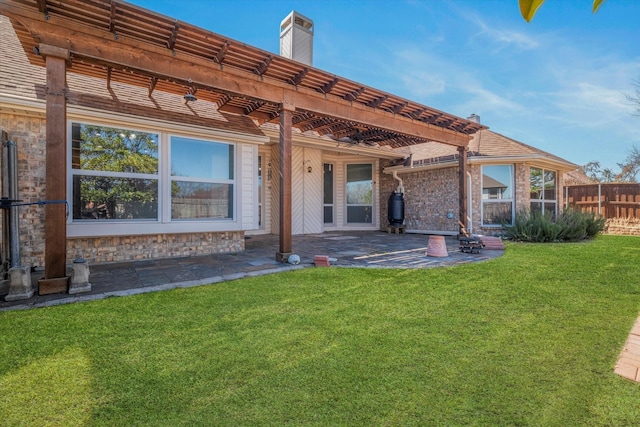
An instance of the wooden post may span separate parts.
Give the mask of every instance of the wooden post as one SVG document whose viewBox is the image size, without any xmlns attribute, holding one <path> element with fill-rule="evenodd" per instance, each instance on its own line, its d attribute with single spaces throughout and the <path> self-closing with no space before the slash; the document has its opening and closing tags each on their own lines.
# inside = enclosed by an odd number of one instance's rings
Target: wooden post
<svg viewBox="0 0 640 427">
<path fill-rule="evenodd" d="M 459 155 L 459 236 L 468 236 L 467 225 L 467 198 L 468 194 L 467 183 L 467 152 L 468 148 L 464 146 L 457 147 Z"/>
<path fill-rule="evenodd" d="M 292 251 L 292 168 L 291 164 L 292 146 L 292 114 L 293 110 L 283 104 L 280 116 L 280 141 L 279 146 L 280 164 L 280 211 L 279 226 L 280 230 L 279 241 L 279 251 L 276 255 L 276 260 L 280 262 L 287 262 L 288 258 Z"/>
<path fill-rule="evenodd" d="M 38 50 L 46 59 L 46 200 L 66 200 L 66 159 L 67 155 L 66 120 L 66 63 L 69 59 L 69 50 L 41 44 Z M 64 282 L 69 282 L 66 273 L 66 204 L 47 204 L 45 208 L 45 275 L 44 284 L 52 285 L 57 289 L 64 289 Z"/>
</svg>

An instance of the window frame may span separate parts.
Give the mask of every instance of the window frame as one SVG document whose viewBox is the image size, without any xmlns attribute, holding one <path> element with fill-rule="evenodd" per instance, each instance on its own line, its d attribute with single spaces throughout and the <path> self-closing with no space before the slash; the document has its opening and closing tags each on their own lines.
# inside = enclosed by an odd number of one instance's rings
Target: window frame
<svg viewBox="0 0 640 427">
<path fill-rule="evenodd" d="M 515 218 L 515 164 L 490 164 L 490 165 L 481 165 L 481 186 L 480 190 L 481 204 L 481 223 L 483 228 L 499 228 L 503 226 L 503 224 L 485 223 L 485 204 L 507 203 L 511 203 L 511 215 L 510 222 L 506 225 L 513 225 Z M 484 174 L 485 167 L 497 167 L 495 166 L 510 167 L 510 182 L 509 182 L 511 197 L 509 198 L 484 198 L 484 191 L 485 187 L 484 182 L 485 172 Z"/>
<path fill-rule="evenodd" d="M 131 130 L 133 132 L 144 132 L 158 135 L 158 174 L 152 177 L 158 181 L 158 214 L 156 219 L 126 220 L 74 220 L 71 214 L 67 220 L 67 236 L 71 238 L 76 237 L 99 237 L 103 236 L 206 232 L 242 231 L 241 211 L 243 202 L 240 198 L 240 188 L 249 177 L 244 175 L 249 173 L 253 180 L 255 173 L 242 170 L 243 156 L 249 155 L 248 150 L 241 148 L 245 145 L 253 145 L 262 142 L 240 134 L 237 141 L 234 135 L 222 137 L 215 131 L 203 133 L 190 132 L 187 128 L 177 131 L 170 125 L 165 127 L 160 123 L 151 125 L 135 121 L 129 121 L 93 119 L 82 116 L 67 119 L 67 162 L 66 166 L 67 182 L 67 198 L 70 212 L 73 212 L 73 177 L 77 175 L 117 176 L 119 172 L 84 171 L 73 168 L 72 160 L 73 142 L 72 127 L 74 123 Z M 187 219 L 171 220 L 171 203 L 170 140 L 171 136 L 181 137 L 234 145 L 233 214 L 233 219 Z M 144 174 L 133 178 L 147 178 Z M 174 128 L 181 129 L 179 124 Z"/>
<path fill-rule="evenodd" d="M 368 227 L 375 226 L 376 222 L 376 205 L 377 201 L 375 183 L 375 164 L 372 162 L 360 161 L 344 162 L 344 216 L 343 220 L 345 226 L 354 227 Z M 368 165 L 371 169 L 371 204 L 353 203 L 349 203 L 348 178 L 348 174 L 349 166 L 357 166 L 359 165 Z M 369 222 L 351 222 L 348 220 L 349 216 L 349 207 L 371 207 L 370 215 L 371 217 Z"/>
<path fill-rule="evenodd" d="M 531 183 L 532 170 L 536 169 L 541 171 L 542 181 L 542 187 L 540 191 L 542 198 L 531 198 L 532 191 L 529 192 L 529 208 L 531 213 L 534 212 L 533 207 L 534 203 L 540 206 L 538 212 L 544 216 L 547 211 L 545 207 L 552 204 L 554 205 L 553 214 L 553 220 L 557 219 L 558 211 L 559 191 L 558 178 L 560 175 L 557 170 L 553 170 L 532 166 L 529 169 L 529 179 Z M 546 173 L 555 173 L 553 196 L 554 194 L 554 199 L 546 199 L 547 191 L 545 188 L 546 182 Z"/>
<path fill-rule="evenodd" d="M 238 167 L 237 163 L 238 149 L 237 144 L 206 138 L 188 136 L 172 133 L 167 137 L 169 154 L 167 160 L 169 170 L 167 175 L 168 179 L 168 203 L 169 213 L 168 220 L 172 223 L 178 222 L 195 221 L 201 222 L 204 221 L 211 221 L 215 222 L 224 221 L 234 221 L 237 217 L 238 200 L 237 199 L 237 177 Z M 231 172 L 233 178 L 206 178 L 202 177 L 173 175 L 171 170 L 171 149 L 174 137 L 177 138 L 192 140 L 198 142 L 210 143 L 227 145 L 232 149 L 233 155 L 233 160 L 232 164 L 233 168 Z M 171 193 L 172 182 L 181 182 L 194 183 L 231 185 L 233 202 L 231 208 L 233 213 L 232 217 L 218 218 L 213 217 L 209 218 L 173 218 L 172 210 L 173 204 L 173 197 Z"/>
</svg>

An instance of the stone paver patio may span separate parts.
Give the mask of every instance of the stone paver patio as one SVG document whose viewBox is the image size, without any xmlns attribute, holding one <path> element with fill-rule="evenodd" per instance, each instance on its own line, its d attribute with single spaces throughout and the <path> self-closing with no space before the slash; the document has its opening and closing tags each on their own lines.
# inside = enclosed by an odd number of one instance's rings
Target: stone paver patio
<svg viewBox="0 0 640 427">
<path fill-rule="evenodd" d="M 331 258 L 331 267 L 399 268 L 426 268 L 455 265 L 486 260 L 503 255 L 503 250 L 484 250 L 477 254 L 459 252 L 459 240 L 450 237 L 446 238 L 448 257 L 431 257 L 425 255 L 429 240 L 429 235 L 413 234 L 390 234 L 383 232 L 363 231 L 359 232 L 338 232 L 293 236 L 293 250 L 300 258 L 299 265 L 281 264 L 274 259 L 279 245 L 279 237 L 275 235 L 246 236 L 244 252 L 236 253 L 137 261 L 107 264 L 90 265 L 91 292 L 71 295 L 65 293 L 37 296 L 25 300 L 6 302 L 0 295 L 0 310 L 24 309 L 99 299 L 114 296 L 122 296 L 177 288 L 203 285 L 242 278 L 314 266 L 314 255 L 324 255 Z M 42 277 L 42 272 L 35 272 L 32 277 L 32 284 Z"/>
</svg>

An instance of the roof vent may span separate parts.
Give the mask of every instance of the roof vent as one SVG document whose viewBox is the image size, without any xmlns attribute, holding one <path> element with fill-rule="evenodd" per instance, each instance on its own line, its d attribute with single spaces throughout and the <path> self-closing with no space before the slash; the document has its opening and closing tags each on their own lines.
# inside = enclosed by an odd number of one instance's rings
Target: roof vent
<svg viewBox="0 0 640 427">
<path fill-rule="evenodd" d="M 313 39 L 314 25 L 312 20 L 293 10 L 286 18 L 282 20 L 280 27 L 280 55 L 308 65 L 312 65 L 313 49 Z"/>
</svg>

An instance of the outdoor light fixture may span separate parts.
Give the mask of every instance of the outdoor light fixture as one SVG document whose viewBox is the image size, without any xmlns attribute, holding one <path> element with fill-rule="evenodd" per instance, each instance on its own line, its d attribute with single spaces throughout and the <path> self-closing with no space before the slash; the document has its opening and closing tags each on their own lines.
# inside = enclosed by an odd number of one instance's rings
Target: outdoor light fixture
<svg viewBox="0 0 640 427">
<path fill-rule="evenodd" d="M 196 101 L 197 99 L 197 98 L 194 94 L 190 93 L 186 93 L 184 96 L 185 102 Z"/>
</svg>

